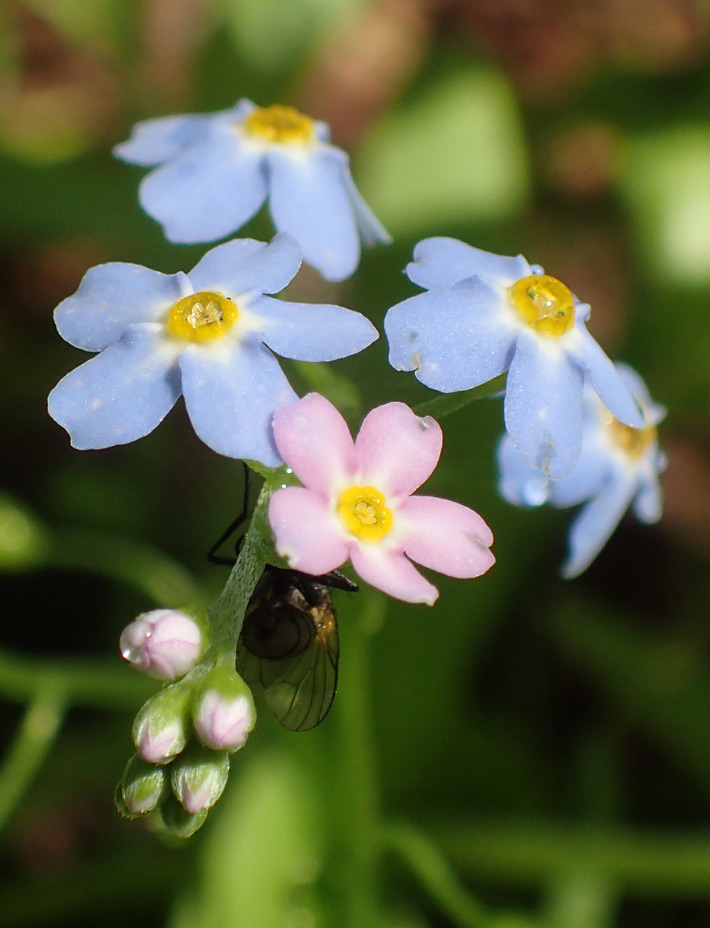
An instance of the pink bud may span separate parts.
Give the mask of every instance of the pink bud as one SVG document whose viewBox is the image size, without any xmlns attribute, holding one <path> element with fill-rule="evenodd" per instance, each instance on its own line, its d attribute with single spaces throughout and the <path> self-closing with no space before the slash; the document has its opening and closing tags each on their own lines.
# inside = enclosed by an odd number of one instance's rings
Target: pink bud
<svg viewBox="0 0 710 928">
<path fill-rule="evenodd" d="M 220 797 L 227 783 L 230 764 L 229 755 L 225 752 L 217 753 L 193 743 L 183 755 L 171 765 L 171 781 L 173 792 L 185 809 L 192 814 L 198 814 L 212 807 Z"/>
<path fill-rule="evenodd" d="M 123 657 L 137 669 L 151 676 L 165 680 L 173 680 L 185 674 L 193 668 L 200 654 L 202 643 L 201 631 L 194 619 L 182 612 L 166 609 L 158 609 L 142 614 L 125 628 L 120 639 L 120 648 Z"/>
<path fill-rule="evenodd" d="M 174 757 L 181 752 L 185 743 L 184 730 L 178 722 L 174 722 L 164 728 L 156 731 L 147 726 L 142 729 L 135 743 L 138 753 L 148 764 L 161 764 L 169 762 Z"/>
<path fill-rule="evenodd" d="M 133 740 L 140 757 L 149 764 L 166 764 L 183 751 L 187 740 L 186 723 L 189 703 L 192 693 L 191 687 L 180 682 L 171 684 L 152 696 L 144 705 L 136 716 L 133 727 Z"/>
<path fill-rule="evenodd" d="M 224 697 L 214 689 L 209 689 L 203 695 L 194 714 L 194 726 L 201 740 L 206 746 L 215 750 L 235 751 L 242 747 L 255 722 L 255 715 L 251 698 L 243 693 L 233 698 Z"/>
</svg>

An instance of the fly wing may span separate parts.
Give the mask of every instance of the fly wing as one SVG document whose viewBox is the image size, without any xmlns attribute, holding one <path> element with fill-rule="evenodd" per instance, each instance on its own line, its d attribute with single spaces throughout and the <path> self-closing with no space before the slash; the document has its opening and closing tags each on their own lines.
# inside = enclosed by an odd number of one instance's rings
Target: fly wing
<svg viewBox="0 0 710 928">
<path fill-rule="evenodd" d="M 266 679 L 263 683 L 266 704 L 283 726 L 292 731 L 304 731 L 316 727 L 326 716 L 333 702 L 337 686 L 339 647 L 338 631 L 335 617 L 331 610 L 318 628 L 314 640 L 304 652 L 296 657 L 275 662 L 266 669 Z"/>
<path fill-rule="evenodd" d="M 339 642 L 336 620 L 332 608 L 307 618 L 315 624 L 315 633 L 308 647 L 296 654 L 291 654 L 279 659 L 261 658 L 251 652 L 240 636 L 237 652 L 237 671 L 251 688 L 258 684 L 263 690 L 266 704 L 281 724 L 291 731 L 304 731 L 316 727 L 326 716 L 333 702 L 337 686 Z"/>
</svg>

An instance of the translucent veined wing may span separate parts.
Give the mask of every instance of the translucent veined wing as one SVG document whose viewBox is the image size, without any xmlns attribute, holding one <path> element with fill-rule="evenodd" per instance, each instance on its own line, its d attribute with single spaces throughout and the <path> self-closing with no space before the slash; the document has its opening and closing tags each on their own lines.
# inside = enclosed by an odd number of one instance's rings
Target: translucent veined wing
<svg viewBox="0 0 710 928">
<path fill-rule="evenodd" d="M 334 700 L 337 684 L 339 645 L 336 618 L 327 586 L 295 571 L 269 568 L 264 574 L 251 599 L 237 647 L 237 670 L 249 686 L 262 686 L 267 705 L 282 725 L 293 731 L 303 731 L 316 727 L 326 716 Z"/>
</svg>

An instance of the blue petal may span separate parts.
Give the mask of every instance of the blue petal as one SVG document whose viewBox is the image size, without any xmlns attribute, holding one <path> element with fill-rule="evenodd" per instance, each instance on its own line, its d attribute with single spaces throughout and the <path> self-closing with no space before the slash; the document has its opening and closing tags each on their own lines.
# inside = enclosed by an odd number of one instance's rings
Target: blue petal
<svg viewBox="0 0 710 928">
<path fill-rule="evenodd" d="M 415 370 L 417 378 L 431 388 L 444 392 L 453 392 L 467 389 L 486 382 L 504 371 L 509 365 L 514 345 L 514 334 L 507 322 L 509 316 L 500 295 L 479 278 L 469 278 L 451 286 L 419 294 L 392 307 L 387 313 L 384 324 L 390 347 L 389 363 L 397 370 Z"/>
<path fill-rule="evenodd" d="M 499 256 L 468 245 L 456 239 L 447 237 L 432 237 L 419 242 L 413 252 L 414 261 L 407 265 L 406 272 L 412 282 L 427 289 L 449 286 L 474 275 L 480 276 L 493 285 L 507 287 L 516 281 L 531 274 L 530 264 L 520 255 L 513 257 Z"/>
<path fill-rule="evenodd" d="M 638 373 L 628 365 L 618 361 L 615 366 L 620 376 L 634 397 L 646 406 L 652 402 L 648 389 L 645 383 Z"/>
<path fill-rule="evenodd" d="M 388 244 L 392 242 L 392 238 L 374 214 L 359 192 L 352 177 L 349 166 L 345 164 L 344 179 L 362 241 L 368 247 L 380 242 Z"/>
<path fill-rule="evenodd" d="M 242 143 L 239 135 L 229 123 L 213 119 L 202 139 L 173 160 L 149 174 L 141 183 L 139 193 L 140 202 L 146 212 L 162 224 L 167 238 L 173 242 L 190 243 L 210 241 L 221 238 L 237 230 L 257 212 L 266 198 L 267 187 L 262 154 L 256 149 Z"/>
<path fill-rule="evenodd" d="M 319 141 L 326 144 L 330 143 L 330 128 L 328 123 L 320 120 L 314 120 L 314 126 L 315 134 Z"/>
<path fill-rule="evenodd" d="M 582 374 L 556 345 L 549 345 L 531 331 L 529 337 L 525 332 L 520 335 L 508 375 L 504 405 L 505 426 L 519 452 L 523 455 L 531 466 L 540 467 L 551 478 L 563 477 L 571 471 L 579 457 L 582 435 Z"/>
<path fill-rule="evenodd" d="M 274 147 L 266 155 L 269 164 L 270 210 L 276 228 L 293 236 L 299 244 L 305 260 L 319 271 L 327 280 L 338 281 L 350 276 L 359 264 L 360 244 L 354 213 L 345 180 L 346 156 L 335 148 L 322 146 L 305 155 L 301 151 L 293 155 L 282 147 Z"/>
<path fill-rule="evenodd" d="M 645 425 L 643 415 L 629 388 L 617 369 L 588 331 L 583 323 L 578 321 L 568 340 L 570 354 L 587 373 L 600 398 L 617 419 L 634 428 L 641 428 Z"/>
<path fill-rule="evenodd" d="M 280 292 L 292 279 L 301 265 L 301 254 L 297 243 L 287 234 L 276 235 L 269 244 L 250 239 L 237 239 L 215 247 L 206 254 L 187 276 L 197 293 L 202 290 L 213 290 L 235 297 L 253 290 L 260 294 Z"/>
<path fill-rule="evenodd" d="M 175 348 L 162 340 L 160 326 L 145 324 L 129 327 L 117 342 L 64 377 L 50 394 L 48 404 L 50 415 L 69 432 L 73 446 L 79 449 L 98 449 L 131 442 L 151 432 L 171 409 L 181 392 Z"/>
<path fill-rule="evenodd" d="M 76 292 L 58 305 L 54 314 L 55 322 L 60 335 L 69 343 L 84 350 L 99 351 L 116 341 L 128 326 L 135 323 L 159 321 L 171 306 L 184 295 L 185 274 L 166 275 L 138 265 L 123 263 L 109 263 L 94 267 L 87 272 Z"/>
<path fill-rule="evenodd" d="M 227 352 L 222 345 L 215 345 L 216 351 L 194 345 L 187 348 L 180 358 L 184 396 L 189 416 L 197 435 L 212 449 L 225 456 L 258 461 L 269 467 L 278 467 L 282 462 L 274 442 L 271 422 L 275 409 L 294 402 L 298 399 L 272 353 L 259 341 L 237 343 Z"/>
<path fill-rule="evenodd" d="M 550 483 L 549 501 L 554 507 L 563 508 L 577 505 L 597 495 L 605 484 L 618 469 L 610 455 L 609 448 L 600 428 L 596 428 L 593 434 L 584 433 L 581 452 L 577 463 L 568 475 Z"/>
<path fill-rule="evenodd" d="M 193 144 L 205 133 L 211 117 L 206 115 L 179 115 L 146 120 L 135 125 L 130 138 L 125 142 L 116 145 L 113 149 L 114 155 L 124 161 L 146 167 L 158 165 L 177 156 L 186 148 Z"/>
<path fill-rule="evenodd" d="M 646 424 L 656 426 L 665 418 L 667 411 L 665 407 L 653 401 L 644 381 L 634 369 L 624 363 L 618 362 L 614 365 L 619 374 L 633 396 L 640 403 L 645 414 Z"/>
<path fill-rule="evenodd" d="M 614 531 L 629 505 L 635 490 L 635 482 L 628 473 L 619 472 L 602 490 L 599 494 L 586 505 L 572 523 L 569 534 L 569 556 L 560 573 L 566 578 L 576 577 L 585 570 L 596 557 Z"/>
<path fill-rule="evenodd" d="M 540 468 L 531 468 L 521 454 L 517 451 L 507 433 L 502 436 L 497 449 L 497 457 L 500 474 L 498 485 L 499 492 L 504 499 L 515 505 L 533 507 L 541 505 L 547 501 L 549 494 L 550 482 Z"/>
<path fill-rule="evenodd" d="M 296 303 L 264 297 L 251 304 L 249 308 L 260 320 L 259 331 L 267 345 L 276 353 L 287 358 L 311 362 L 325 362 L 349 356 L 362 350 L 377 339 L 379 333 L 370 321 L 363 315 L 336 305 Z"/>
<path fill-rule="evenodd" d="M 644 523 L 656 523 L 662 515 L 663 499 L 657 474 L 650 469 L 649 472 L 643 474 L 639 481 L 639 486 L 637 494 L 633 502 L 633 511 L 637 518 Z"/>
</svg>

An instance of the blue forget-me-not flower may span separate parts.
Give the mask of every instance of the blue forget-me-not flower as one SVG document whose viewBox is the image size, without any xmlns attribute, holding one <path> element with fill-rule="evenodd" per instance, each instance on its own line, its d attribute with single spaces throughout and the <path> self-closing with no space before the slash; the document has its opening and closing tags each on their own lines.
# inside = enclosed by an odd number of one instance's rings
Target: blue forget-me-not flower
<svg viewBox="0 0 710 928">
<path fill-rule="evenodd" d="M 268 244 L 249 239 L 234 240 L 211 249 L 189 273 L 164 274 L 132 263 L 109 263 L 89 269 L 75 294 L 64 300 L 54 312 L 60 335 L 73 346 L 100 353 L 64 377 L 49 395 L 49 414 L 70 433 L 73 445 L 80 449 L 104 448 L 133 441 L 153 431 L 183 393 L 189 417 L 198 436 L 214 450 L 226 456 L 259 461 L 270 468 L 281 463 L 270 424 L 275 410 L 298 399 L 273 353 L 303 361 L 329 361 L 359 352 L 377 338 L 377 330 L 363 315 L 338 306 L 285 302 L 269 296 L 286 287 L 302 263 L 298 245 L 291 237 L 280 233 Z"/>
<path fill-rule="evenodd" d="M 541 470 L 530 468 L 506 434 L 502 437 L 497 451 L 500 470 L 499 490 L 504 498 L 517 505 L 536 506 L 546 502 L 560 509 L 585 503 L 571 526 L 569 536 L 569 556 L 562 570 L 563 577 L 575 577 L 586 569 L 606 543 L 630 505 L 639 520 L 651 524 L 659 519 L 662 511 L 662 497 L 657 474 L 665 468 L 665 455 L 658 449 L 656 425 L 665 417 L 665 409 L 652 401 L 642 380 L 631 368 L 620 364 L 617 369 L 644 411 L 645 425 L 640 429 L 633 429 L 622 423 L 609 412 L 588 382 L 584 389 L 583 443 L 578 463 L 570 475 L 558 480 L 549 480 Z"/>
<path fill-rule="evenodd" d="M 361 197 L 352 179 L 347 153 L 329 143 L 329 127 L 287 106 L 256 107 L 251 101 L 241 100 L 234 108 L 212 114 L 175 116 L 147 120 L 136 125 L 130 140 L 115 147 L 114 153 L 125 161 L 147 167 L 157 167 L 140 184 L 139 199 L 145 211 L 161 223 L 169 240 L 180 243 L 211 242 L 232 234 L 256 214 L 267 198 L 275 229 L 292 235 L 299 243 L 305 261 L 319 270 L 324 277 L 337 282 L 351 275 L 359 263 L 361 238 L 365 245 L 391 241 L 388 234 Z"/>
<path fill-rule="evenodd" d="M 516 448 L 532 466 L 540 467 L 548 477 L 559 478 L 569 473 L 577 462 L 582 441 L 582 386 L 585 375 L 613 414 L 626 425 L 638 428 L 644 425 L 642 415 L 626 384 L 585 326 L 591 307 L 578 301 L 564 284 L 522 258 L 494 255 L 451 238 L 437 237 L 421 241 L 414 250 L 414 261 L 406 267 L 410 280 L 427 290 L 390 308 L 384 321 L 393 368 L 415 372 L 418 379 L 429 387 L 445 393 L 465 390 L 482 384 L 508 370 L 504 404 L 505 426 Z"/>
</svg>

